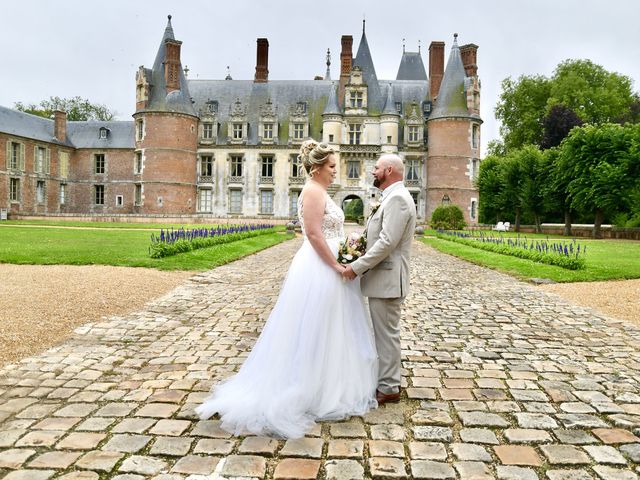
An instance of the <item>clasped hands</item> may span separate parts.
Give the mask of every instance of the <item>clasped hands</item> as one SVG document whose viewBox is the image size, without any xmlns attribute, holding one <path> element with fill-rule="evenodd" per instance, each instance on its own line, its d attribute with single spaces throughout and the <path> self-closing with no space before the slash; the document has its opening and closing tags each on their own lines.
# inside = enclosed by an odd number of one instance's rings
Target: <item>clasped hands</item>
<svg viewBox="0 0 640 480">
<path fill-rule="evenodd" d="M 357 275 L 353 270 L 350 264 L 346 266 L 340 266 L 342 271 L 338 272 L 342 275 L 344 281 L 345 280 L 351 280 L 355 279 Z"/>
</svg>

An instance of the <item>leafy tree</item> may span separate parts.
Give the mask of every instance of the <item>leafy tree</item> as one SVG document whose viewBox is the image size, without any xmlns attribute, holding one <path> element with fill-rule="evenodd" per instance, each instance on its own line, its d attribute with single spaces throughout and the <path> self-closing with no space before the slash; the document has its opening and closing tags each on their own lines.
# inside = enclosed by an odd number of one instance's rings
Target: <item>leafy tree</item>
<svg viewBox="0 0 640 480">
<path fill-rule="evenodd" d="M 551 81 L 540 74 L 535 76 L 522 76 L 516 81 L 508 77 L 501 82 L 502 93 L 495 109 L 495 117 L 501 121 L 500 132 L 506 149 L 519 148 L 526 144 L 539 144 L 542 139 L 542 131 L 541 126 L 545 114 L 547 103 L 551 93 Z"/>
<path fill-rule="evenodd" d="M 561 104 L 575 112 L 582 122 L 597 124 L 616 121 L 621 122 L 635 122 L 640 114 L 640 99 L 631 90 L 632 83 L 630 77 L 609 71 L 589 60 L 566 60 L 558 65 L 550 79 L 542 75 L 522 76 L 515 80 L 508 78 L 502 81 L 502 92 L 495 109 L 496 118 L 501 121 L 500 131 L 506 150 L 516 149 L 528 144 L 542 145 L 544 134 L 544 120 L 551 112 L 551 108 L 555 105 Z"/>
<path fill-rule="evenodd" d="M 522 217 L 524 204 L 523 201 L 523 192 L 527 171 L 525 162 L 525 158 L 521 155 L 520 150 L 512 150 L 507 155 L 501 165 L 500 173 L 502 184 L 502 188 L 500 192 L 501 202 L 502 206 L 512 208 L 515 216 L 514 227 L 515 231 L 519 233 Z"/>
<path fill-rule="evenodd" d="M 26 105 L 21 102 L 13 104 L 17 110 L 51 119 L 55 110 L 62 110 L 66 112 L 68 121 L 78 121 L 97 120 L 108 121 L 114 119 L 115 113 L 109 110 L 106 106 L 99 104 L 93 104 L 88 100 L 78 96 L 70 98 L 50 97 L 50 100 L 43 100 L 37 104 L 30 104 Z"/>
<path fill-rule="evenodd" d="M 518 180 L 519 190 L 519 194 L 518 203 L 523 212 L 533 217 L 537 233 L 542 233 L 541 227 L 542 219 L 545 212 L 544 186 L 548 180 L 548 173 L 544 155 L 538 148 L 532 145 L 528 145 L 514 152 L 513 156 L 519 172 L 522 177 Z M 518 220 L 516 220 L 516 232 L 519 227 Z"/>
<path fill-rule="evenodd" d="M 638 163 L 638 143 L 640 143 L 640 128 L 636 125 L 627 127 L 611 124 L 597 126 L 591 125 L 574 129 L 563 143 L 558 161 L 558 170 L 567 184 L 567 188 L 573 209 L 592 212 L 594 216 L 594 225 L 593 234 L 594 238 L 601 238 L 600 228 L 606 215 L 613 215 L 619 212 L 629 211 L 635 191 L 638 187 L 638 175 L 640 167 Z"/>
<path fill-rule="evenodd" d="M 351 199 L 346 202 L 344 207 L 345 219 L 350 220 L 358 221 L 363 215 L 363 211 L 364 209 L 362 200 L 359 198 L 354 198 L 356 199 Z"/>
<path fill-rule="evenodd" d="M 543 137 L 540 145 L 544 150 L 553 147 L 558 146 L 571 130 L 574 126 L 581 126 L 583 123 L 579 116 L 570 108 L 562 104 L 558 104 L 552 106 L 543 120 Z"/>
<path fill-rule="evenodd" d="M 632 82 L 630 78 L 615 72 L 609 72 L 604 68 L 588 60 L 566 60 L 557 66 L 551 81 L 551 91 L 547 105 L 563 104 L 574 110 L 584 122 L 600 124 L 610 122 L 628 112 L 633 101 Z"/>
<path fill-rule="evenodd" d="M 568 236 L 572 235 L 571 229 L 573 214 L 571 207 L 571 201 L 568 191 L 568 184 L 571 179 L 565 173 L 562 169 L 563 165 L 559 164 L 560 152 L 560 147 L 548 149 L 544 151 L 544 164 L 547 170 L 547 180 L 542 187 L 546 212 L 562 212 L 565 225 L 563 235 Z"/>
<path fill-rule="evenodd" d="M 493 223 L 501 220 L 504 210 L 500 193 L 502 189 L 502 181 L 500 173 L 501 163 L 503 157 L 496 155 L 489 155 L 484 158 L 480 165 L 478 176 L 476 180 L 476 186 L 479 191 L 480 200 L 479 205 L 479 218 L 481 223 Z"/>
</svg>

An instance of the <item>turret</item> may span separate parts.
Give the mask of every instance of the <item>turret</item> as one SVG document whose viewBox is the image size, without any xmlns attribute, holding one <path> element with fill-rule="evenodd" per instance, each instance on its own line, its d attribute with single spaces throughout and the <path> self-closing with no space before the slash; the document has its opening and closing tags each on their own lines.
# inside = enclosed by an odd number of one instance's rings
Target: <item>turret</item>
<svg viewBox="0 0 640 480">
<path fill-rule="evenodd" d="M 338 105 L 336 87 L 334 83 L 332 82 L 328 100 L 325 108 L 322 114 L 323 120 L 323 142 L 335 145 L 342 143 L 342 132 L 343 116 L 342 111 Z"/>
<path fill-rule="evenodd" d="M 380 117 L 380 143 L 382 152 L 387 153 L 398 153 L 398 132 L 400 116 L 396 108 L 393 98 L 393 85 L 389 82 L 385 105 Z"/>
<path fill-rule="evenodd" d="M 472 225 L 477 223 L 478 193 L 473 183 L 478 172 L 480 152 L 480 139 L 479 134 L 482 121 L 479 115 L 479 81 L 476 75 L 477 69 L 475 53 L 478 46 L 466 49 L 467 66 L 463 61 L 456 33 L 449 57 L 437 94 L 432 112 L 428 119 L 428 158 L 427 207 L 426 218 L 430 218 L 433 211 L 438 205 L 450 203 L 458 205 L 465 215 L 465 220 Z M 467 75 L 473 73 L 472 77 Z"/>
</svg>

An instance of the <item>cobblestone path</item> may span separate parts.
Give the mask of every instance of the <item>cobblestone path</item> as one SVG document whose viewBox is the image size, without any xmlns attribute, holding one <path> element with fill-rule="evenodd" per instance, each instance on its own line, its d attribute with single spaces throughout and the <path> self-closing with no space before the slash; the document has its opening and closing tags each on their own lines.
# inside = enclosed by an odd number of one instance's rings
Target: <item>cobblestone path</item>
<svg viewBox="0 0 640 480">
<path fill-rule="evenodd" d="M 444 255 L 416 242 L 413 263 L 413 293 L 406 302 L 403 323 L 403 370 L 406 389 L 402 402 L 344 422 L 324 422 L 302 440 L 286 441 L 258 437 L 234 438 L 218 428 L 217 420 L 199 421 L 192 410 L 205 396 L 214 382 L 236 371 L 254 342 L 277 294 L 288 265 L 301 240 L 295 240 L 199 275 L 138 313 L 83 327 L 67 343 L 0 371 L 0 479 L 163 480 L 251 477 L 258 478 L 318 478 L 345 479 L 382 478 L 534 480 L 639 479 L 640 467 L 640 329 L 570 304 L 509 277 Z"/>
</svg>

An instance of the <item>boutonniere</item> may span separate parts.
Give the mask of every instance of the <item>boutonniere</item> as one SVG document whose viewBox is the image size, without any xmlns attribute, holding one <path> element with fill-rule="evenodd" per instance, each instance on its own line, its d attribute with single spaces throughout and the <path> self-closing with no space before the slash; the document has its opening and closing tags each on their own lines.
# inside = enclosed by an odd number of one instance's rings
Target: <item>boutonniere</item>
<svg viewBox="0 0 640 480">
<path fill-rule="evenodd" d="M 372 202 L 370 205 L 371 208 L 369 218 L 373 217 L 373 216 L 379 208 L 381 204 L 380 202 Z"/>
</svg>

